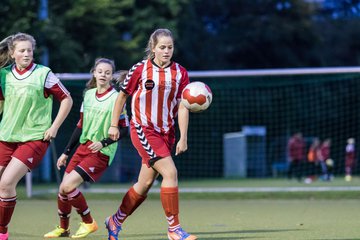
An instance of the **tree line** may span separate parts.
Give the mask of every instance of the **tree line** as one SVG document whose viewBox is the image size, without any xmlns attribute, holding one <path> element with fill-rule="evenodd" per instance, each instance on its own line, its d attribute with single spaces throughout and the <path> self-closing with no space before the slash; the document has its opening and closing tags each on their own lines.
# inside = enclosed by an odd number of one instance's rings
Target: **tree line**
<svg viewBox="0 0 360 240">
<path fill-rule="evenodd" d="M 338 0 L 317 1 L 305 0 L 76 0 L 48 1 L 47 18 L 39 17 L 41 0 L 2 0 L 0 11 L 0 35 L 2 39 L 17 32 L 31 33 L 37 40 L 36 62 L 40 62 L 44 52 L 49 51 L 49 66 L 56 72 L 88 72 L 96 57 L 107 57 L 115 60 L 118 69 L 128 69 L 133 64 L 142 59 L 149 35 L 156 28 L 170 28 L 175 36 L 175 59 L 189 70 L 279 68 L 306 67 L 356 66 L 360 63 L 360 18 L 358 1 Z"/>
</svg>

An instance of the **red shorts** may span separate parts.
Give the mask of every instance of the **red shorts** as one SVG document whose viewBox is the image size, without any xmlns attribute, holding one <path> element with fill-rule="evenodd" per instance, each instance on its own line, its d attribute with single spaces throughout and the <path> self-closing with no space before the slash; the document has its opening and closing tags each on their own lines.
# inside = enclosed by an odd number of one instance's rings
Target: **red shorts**
<svg viewBox="0 0 360 240">
<path fill-rule="evenodd" d="M 73 170 L 77 171 L 82 177 L 86 181 L 94 182 L 98 180 L 102 175 L 107 168 L 108 167 L 109 157 L 105 155 L 99 151 L 95 153 L 92 153 L 88 146 L 93 142 L 89 141 L 84 144 L 80 144 L 67 166 L 65 172 L 69 173 Z"/>
<path fill-rule="evenodd" d="M 142 163 L 150 167 L 158 160 L 167 156 L 171 156 L 171 151 L 175 143 L 175 133 L 174 129 L 170 129 L 167 133 L 160 133 L 151 128 L 142 126 L 131 122 L 131 139 L 133 144 L 137 150 L 142 159 Z"/>
<path fill-rule="evenodd" d="M 345 163 L 345 167 L 351 167 L 349 168 L 354 167 L 355 163 L 355 160 L 351 159 L 346 159 Z"/>
<path fill-rule="evenodd" d="M 39 164 L 43 158 L 50 143 L 49 141 L 35 140 L 37 141 L 21 142 L 6 142 L 0 141 L 0 166 L 7 166 L 11 160 L 12 157 L 16 158 L 23 162 L 30 170 L 35 168 Z"/>
</svg>

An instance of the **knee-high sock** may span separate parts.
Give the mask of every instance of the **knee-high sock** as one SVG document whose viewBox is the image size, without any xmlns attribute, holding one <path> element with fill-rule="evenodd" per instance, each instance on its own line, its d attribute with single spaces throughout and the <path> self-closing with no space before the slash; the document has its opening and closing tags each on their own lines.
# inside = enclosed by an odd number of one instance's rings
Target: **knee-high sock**
<svg viewBox="0 0 360 240">
<path fill-rule="evenodd" d="M 7 227 L 10 222 L 12 216 L 15 208 L 16 202 L 16 196 L 9 198 L 0 198 L 0 233 L 6 233 L 7 231 Z"/>
<path fill-rule="evenodd" d="M 78 214 L 80 214 L 81 217 L 83 222 L 87 224 L 92 223 L 93 221 L 93 219 L 90 213 L 90 209 L 89 209 L 86 201 L 84 196 L 83 195 L 79 190 L 80 189 L 76 189 L 71 192 L 67 194 L 68 200 L 71 205 L 75 208 Z"/>
<path fill-rule="evenodd" d="M 169 231 L 174 231 L 178 228 L 180 227 L 179 216 L 179 200 L 178 187 L 161 187 L 161 190 L 160 195 L 162 204 L 168 223 L 169 227 Z"/>
<path fill-rule="evenodd" d="M 60 227 L 64 229 L 68 229 L 69 227 L 69 222 L 71 210 L 72 207 L 68 200 L 68 199 L 67 195 L 64 195 L 59 193 L 57 201 L 58 201 L 58 213 L 60 220 Z"/>
<path fill-rule="evenodd" d="M 116 224 L 120 226 L 125 220 L 128 216 L 132 214 L 137 208 L 146 198 L 146 196 L 143 196 L 139 194 L 135 191 L 133 187 L 131 187 L 123 198 L 122 202 L 119 208 L 115 214 L 113 215 L 113 219 Z"/>
</svg>

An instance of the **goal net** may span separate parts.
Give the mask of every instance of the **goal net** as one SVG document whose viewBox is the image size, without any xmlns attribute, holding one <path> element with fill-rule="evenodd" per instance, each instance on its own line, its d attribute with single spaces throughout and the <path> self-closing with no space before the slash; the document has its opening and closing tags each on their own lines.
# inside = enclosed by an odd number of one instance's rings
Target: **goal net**
<svg viewBox="0 0 360 240">
<path fill-rule="evenodd" d="M 191 113 L 188 137 L 188 151 L 182 155 L 174 157 L 178 170 L 180 178 L 254 177 L 258 178 L 286 176 L 289 158 L 288 141 L 294 133 L 301 132 L 304 140 L 304 152 L 301 167 L 294 169 L 294 176 L 298 172 L 303 177 L 313 174 L 321 174 L 319 164 L 315 173 L 309 172 L 307 153 L 312 142 L 316 137 L 322 142 L 327 139 L 331 140 L 330 152 L 328 157 L 333 160 L 332 174 L 336 175 L 345 175 L 345 151 L 347 139 L 352 138 L 358 140 L 359 132 L 360 103 L 359 99 L 360 85 L 360 68 L 348 68 L 285 69 L 257 70 L 213 71 L 189 72 L 191 81 L 202 81 L 209 85 L 213 92 L 213 101 L 209 109 L 201 113 Z M 90 78 L 90 74 L 57 74 L 63 83 L 70 91 L 74 100 L 74 105 L 72 111 L 59 132 L 56 141 L 56 147 L 58 154 L 62 152 L 78 120 L 83 91 L 86 81 Z M 115 162 L 100 181 L 113 182 L 135 181 L 140 167 L 140 159 L 132 145 L 130 139 L 126 138 L 121 141 Z M 356 166 L 353 171 L 356 175 Z"/>
</svg>

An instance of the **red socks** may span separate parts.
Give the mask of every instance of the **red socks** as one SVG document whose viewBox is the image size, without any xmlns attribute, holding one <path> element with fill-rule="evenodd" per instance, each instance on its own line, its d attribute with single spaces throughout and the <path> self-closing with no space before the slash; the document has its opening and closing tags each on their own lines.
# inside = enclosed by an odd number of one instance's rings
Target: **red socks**
<svg viewBox="0 0 360 240">
<path fill-rule="evenodd" d="M 59 193 L 58 196 L 58 214 L 60 218 L 60 227 L 67 230 L 69 227 L 69 220 L 72 207 L 68 200 L 68 199 L 67 195 L 63 195 Z"/>
<path fill-rule="evenodd" d="M 85 198 L 81 192 L 77 189 L 76 189 L 71 192 L 67 194 L 68 200 L 71 205 L 75 208 L 78 214 L 80 214 L 81 217 L 83 222 L 87 224 L 92 223 L 93 221 L 93 219 L 90 213 L 90 209 L 89 209 L 86 201 Z"/>
<path fill-rule="evenodd" d="M 180 227 L 179 219 L 178 214 L 179 216 L 179 200 L 178 187 L 161 187 L 161 190 L 160 195 L 162 204 L 169 226 L 169 231 L 174 231 L 178 228 Z"/>
<path fill-rule="evenodd" d="M 58 212 L 60 219 L 60 227 L 64 229 L 68 229 L 69 227 L 69 220 L 72 207 L 76 209 L 77 213 L 81 216 L 83 222 L 87 224 L 92 223 L 93 219 L 90 213 L 90 209 L 89 209 L 86 201 L 82 193 L 77 189 L 76 189 L 71 192 L 65 195 L 63 195 L 59 193 L 58 196 Z"/>
<path fill-rule="evenodd" d="M 139 194 L 135 191 L 133 187 L 131 187 L 123 198 L 122 202 L 117 212 L 112 216 L 114 216 L 113 218 L 116 224 L 119 226 L 124 222 L 126 218 L 134 212 L 137 208 L 146 198 L 146 196 L 143 196 Z"/>
<path fill-rule="evenodd" d="M 162 187 L 160 194 L 162 204 L 169 226 L 169 231 L 174 231 L 180 227 L 179 219 L 178 214 L 179 216 L 179 200 L 178 187 Z M 133 187 L 129 189 L 129 190 L 124 197 L 122 203 L 117 212 L 113 216 L 115 223 L 119 226 L 124 222 L 126 218 L 134 212 L 137 208 L 147 197 L 139 194 L 135 191 Z"/>
<path fill-rule="evenodd" d="M 7 227 L 10 222 L 12 216 L 15 208 L 16 202 L 16 196 L 9 198 L 0 198 L 0 233 L 6 233 L 7 231 Z"/>
</svg>

